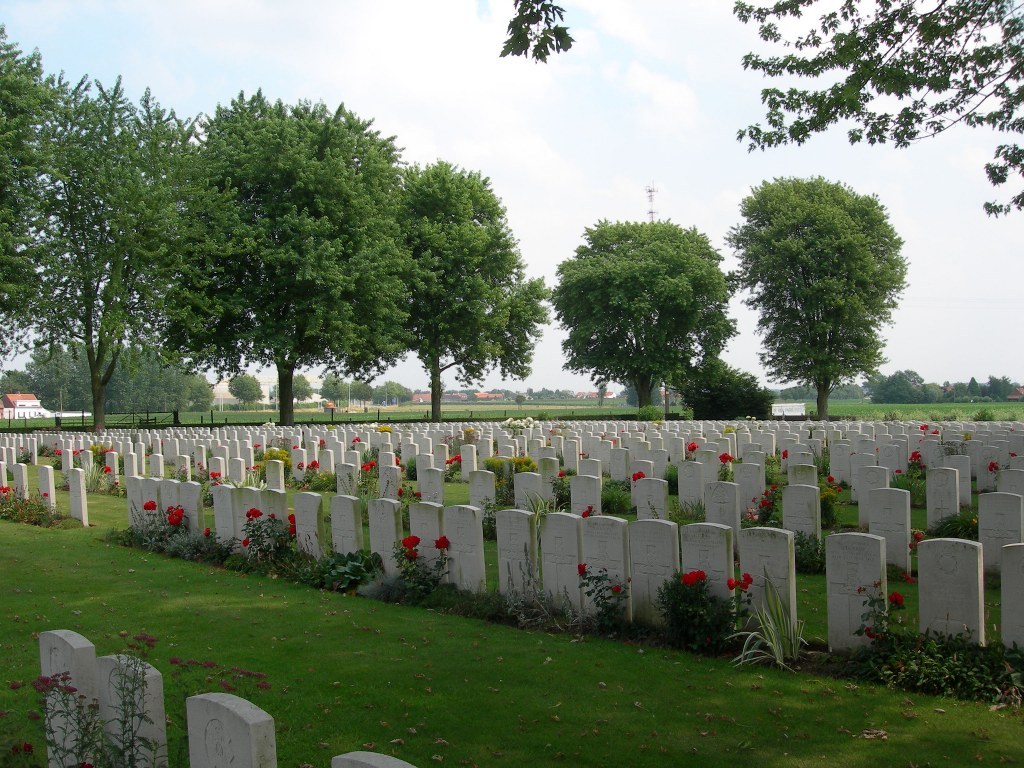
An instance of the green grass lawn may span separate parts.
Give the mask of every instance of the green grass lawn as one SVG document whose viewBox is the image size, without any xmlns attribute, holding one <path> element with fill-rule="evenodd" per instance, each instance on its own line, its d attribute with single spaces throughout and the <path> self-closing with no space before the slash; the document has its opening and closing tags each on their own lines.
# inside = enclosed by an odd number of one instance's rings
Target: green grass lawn
<svg viewBox="0 0 1024 768">
<path fill-rule="evenodd" d="M 30 687 L 11 691 L 9 682 L 30 682 L 38 673 L 37 633 L 49 629 L 73 629 L 92 639 L 101 655 L 124 649 L 119 633 L 149 632 L 160 639 L 151 660 L 170 679 L 170 657 L 210 659 L 268 673 L 272 688 L 248 696 L 276 719 L 279 766 L 328 766 L 331 755 L 362 748 L 390 753 L 423 767 L 438 762 L 461 765 L 734 766 L 739 759 L 766 766 L 911 766 L 1024 761 L 1024 723 L 1019 712 L 895 691 L 841 679 L 732 666 L 727 659 L 707 659 L 658 648 L 595 638 L 528 632 L 433 612 L 318 591 L 276 579 L 229 572 L 106 544 L 104 531 L 127 522 L 126 500 L 94 495 L 89 498 L 93 529 L 44 530 L 0 522 L 0 691 L 0 747 L 16 739 L 40 742 L 39 728 L 22 714 L 33 700 Z M 811 638 L 825 636 L 824 576 L 798 577 L 799 612 Z M 909 606 L 902 616 L 916 620 L 916 586 L 900 586 Z M 467 486 L 448 485 L 449 503 L 464 502 Z M 486 559 L 493 574 L 497 552 L 489 542 Z M 843 521 L 856 521 L 856 508 L 843 508 Z M 985 601 L 997 610 L 998 592 L 988 592 Z M 923 523 L 923 511 L 914 510 L 915 526 Z M 863 737 L 884 730 L 886 740 Z M 205 689 L 220 690 L 218 680 L 210 680 Z M 57 500 L 66 509 L 66 493 Z"/>
</svg>

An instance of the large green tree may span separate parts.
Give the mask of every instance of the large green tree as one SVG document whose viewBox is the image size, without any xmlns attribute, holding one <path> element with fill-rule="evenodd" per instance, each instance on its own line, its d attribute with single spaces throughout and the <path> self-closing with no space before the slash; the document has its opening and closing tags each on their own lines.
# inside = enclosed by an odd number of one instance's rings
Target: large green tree
<svg viewBox="0 0 1024 768">
<path fill-rule="evenodd" d="M 693 411 L 693 419 L 740 419 L 747 417 L 766 419 L 771 417 L 771 407 L 774 401 L 773 393 L 759 383 L 755 376 L 734 368 L 717 358 L 711 358 L 699 367 L 692 369 L 675 382 L 685 402 Z"/>
<path fill-rule="evenodd" d="M 857 374 L 874 372 L 883 360 L 880 330 L 888 321 L 905 284 L 906 264 L 900 253 L 902 242 L 889 222 L 885 208 L 874 196 L 858 194 L 848 187 L 819 178 L 806 179 L 785 178 L 763 183 L 740 203 L 744 222 L 731 230 L 727 239 L 739 256 L 738 284 L 751 293 L 744 302 L 760 313 L 758 332 L 763 338 L 762 362 L 774 380 L 795 381 L 816 387 L 818 418 L 827 419 L 829 394 L 838 385 L 852 381 Z"/>
<path fill-rule="evenodd" d="M 920 139 L 937 136 L 958 125 L 990 128 L 1012 137 L 1024 131 L 1024 16 L 1016 0 L 938 0 L 924 4 L 916 0 L 844 0 L 826 3 L 820 0 L 777 0 L 765 3 L 736 2 L 735 11 L 740 21 L 757 23 L 761 39 L 783 49 L 772 56 L 752 53 L 744 57 L 744 67 L 785 81 L 785 87 L 765 87 L 761 98 L 767 109 L 766 126 L 754 124 L 739 133 L 756 149 L 791 143 L 802 144 L 813 135 L 843 123 L 850 142 L 887 143 L 903 148 Z M 1012 175 L 1019 181 L 1024 169 L 1024 149 L 1017 142 L 1000 143 L 985 170 L 993 185 L 1005 184 Z M 1024 208 L 1024 190 L 1005 201 L 985 203 L 986 211 L 996 214 Z M 792 86 L 796 76 L 812 80 L 812 87 L 803 89 Z"/>
<path fill-rule="evenodd" d="M 74 84 L 58 79 L 54 107 L 39 134 L 48 150 L 36 234 L 30 252 L 37 268 L 28 309 L 36 341 L 45 346 L 79 343 L 87 361 L 95 430 L 104 429 L 105 390 L 125 349 L 157 345 L 158 318 L 176 257 L 181 206 L 187 181 L 188 158 L 192 152 L 190 125 L 160 107 L 147 90 L 137 107 L 127 99 L 119 79 L 111 88 L 83 79 Z"/>
<path fill-rule="evenodd" d="M 534 343 L 548 317 L 543 301 L 549 295 L 541 279 L 525 279 L 523 260 L 507 223 L 505 210 L 486 178 L 442 162 L 422 168 L 413 166 L 405 173 L 403 227 L 414 265 L 411 280 L 413 298 L 407 323 L 411 348 L 429 373 L 431 393 L 431 417 L 439 421 L 441 414 L 442 373 L 454 370 L 458 381 L 466 386 L 478 381 L 491 369 L 498 367 L 504 377 L 522 378 L 529 374 Z"/>
<path fill-rule="evenodd" d="M 5 355 L 20 346 L 17 342 L 22 336 L 14 330 L 26 324 L 26 310 L 36 289 L 29 247 L 32 241 L 32 224 L 38 204 L 39 181 L 43 163 L 43 147 L 39 139 L 39 127 L 49 109 L 52 92 L 44 80 L 39 54 L 24 55 L 14 44 L 8 43 L 4 27 L 0 24 L 0 320 L 7 331 L 0 335 L 0 355 Z"/>
<path fill-rule="evenodd" d="M 250 409 L 262 400 L 262 388 L 257 378 L 250 374 L 240 374 L 230 378 L 228 386 L 229 393 L 242 405 L 243 409 Z"/>
<path fill-rule="evenodd" d="M 649 405 L 653 385 L 718 355 L 727 340 L 735 333 L 734 322 L 726 316 L 729 292 L 725 276 L 720 269 L 721 257 L 703 233 L 664 221 L 648 223 L 601 221 L 584 232 L 585 244 L 578 247 L 575 256 L 558 267 L 559 282 L 552 299 L 556 317 L 569 333 L 562 345 L 569 370 L 590 374 L 595 382 L 611 380 L 631 383 L 637 392 L 640 406 Z"/>
<path fill-rule="evenodd" d="M 248 97 L 241 94 L 202 125 L 202 164 L 208 185 L 228 204 L 200 209 L 208 236 L 194 238 L 189 268 L 179 275 L 166 334 L 170 345 L 196 364 L 208 364 L 222 371 L 236 371 L 248 363 L 276 367 L 281 423 L 293 423 L 293 381 L 296 368 L 323 365 L 337 371 L 369 376 L 379 372 L 406 350 L 401 340 L 409 299 L 403 278 L 408 272 L 408 261 L 396 219 L 399 191 L 398 151 L 393 140 L 371 129 L 371 124 L 341 107 L 332 112 L 323 104 L 271 102 L 260 92 Z"/>
</svg>

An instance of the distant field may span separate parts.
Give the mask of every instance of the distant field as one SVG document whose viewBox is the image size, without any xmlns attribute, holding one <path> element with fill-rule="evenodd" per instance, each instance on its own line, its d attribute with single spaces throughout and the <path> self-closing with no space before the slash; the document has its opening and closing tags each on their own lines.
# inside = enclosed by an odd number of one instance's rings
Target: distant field
<svg viewBox="0 0 1024 768">
<path fill-rule="evenodd" d="M 595 401 L 556 400 L 552 401 L 531 401 L 520 407 L 513 402 L 463 403 L 442 403 L 442 417 L 447 420 L 498 419 L 528 417 L 570 419 L 574 418 L 623 417 L 636 411 L 621 401 L 610 401 L 600 408 Z M 339 411 L 332 414 L 317 410 L 297 409 L 294 414 L 296 423 L 364 423 L 368 421 L 408 421 L 429 420 L 430 406 L 421 404 L 403 404 L 396 406 L 367 406 L 347 414 Z M 236 411 L 230 410 L 208 412 L 183 412 L 179 414 L 181 425 L 258 424 L 279 419 L 277 410 Z M 172 425 L 172 414 L 151 412 L 139 414 L 107 414 L 106 423 L 109 428 L 136 426 L 166 427 Z M 0 420 L 0 429 L 54 429 L 54 419 Z M 62 425 L 65 430 L 92 427 L 92 419 L 64 419 Z"/>
<path fill-rule="evenodd" d="M 832 418 L 863 420 L 883 420 L 889 418 L 926 421 L 988 420 L 1012 421 L 1024 418 L 1024 404 L 1000 402 L 984 403 L 884 404 L 847 400 L 830 401 L 829 411 Z M 520 407 L 513 402 L 465 403 L 442 403 L 442 417 L 447 420 L 498 419 L 527 417 L 556 419 L 629 418 L 636 410 L 621 401 L 613 401 L 600 408 L 595 401 L 557 400 L 553 401 L 531 401 Z M 332 415 L 318 410 L 295 410 L 295 423 L 349 423 L 413 421 L 429 421 L 430 408 L 421 404 L 404 404 L 396 406 L 369 407 L 348 413 L 337 412 Z M 273 410 L 243 411 L 226 410 L 198 413 L 180 413 L 180 420 L 183 425 L 257 424 L 278 421 L 278 412 Z M 107 426 L 111 428 L 139 426 L 165 427 L 172 425 L 172 416 L 169 412 L 143 414 L 107 414 Z M 54 419 L 0 420 L 0 430 L 17 429 L 54 429 Z M 91 428 L 91 419 L 64 419 L 63 429 Z M 816 407 L 814 401 L 805 401 L 807 412 L 812 413 Z"/>
<path fill-rule="evenodd" d="M 994 420 L 1011 421 L 1024 417 L 1024 404 L 1007 402 L 974 403 L 966 402 L 923 404 L 878 404 L 867 402 L 838 400 L 829 402 L 829 416 L 866 420 L 881 420 L 898 413 L 898 419 L 930 421 L 985 420 L 988 415 L 981 413 L 986 411 L 990 413 Z M 808 413 L 815 408 L 814 402 L 807 402 Z"/>
</svg>

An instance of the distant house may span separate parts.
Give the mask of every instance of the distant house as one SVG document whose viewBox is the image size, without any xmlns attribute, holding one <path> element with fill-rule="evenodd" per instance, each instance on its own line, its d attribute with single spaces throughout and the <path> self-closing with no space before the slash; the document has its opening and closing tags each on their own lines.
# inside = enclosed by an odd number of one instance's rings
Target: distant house
<svg viewBox="0 0 1024 768">
<path fill-rule="evenodd" d="M 480 391 L 474 393 L 475 400 L 499 400 L 504 399 L 504 393 L 492 393 Z"/>
<path fill-rule="evenodd" d="M 595 391 L 587 392 L 575 392 L 574 395 L 575 399 L 599 399 L 599 393 Z M 607 398 L 609 395 L 606 395 Z"/>
<path fill-rule="evenodd" d="M 34 394 L 20 393 L 11 393 L 2 396 L 3 418 L 28 418 L 49 417 L 53 414 L 43 407 L 38 399 Z"/>
<path fill-rule="evenodd" d="M 1013 401 L 1018 402 L 1024 400 L 1024 387 L 1017 387 L 1009 392 L 1006 399 L 1009 401 Z"/>
<path fill-rule="evenodd" d="M 417 392 L 413 393 L 411 401 L 414 404 L 422 404 L 431 402 L 431 392 Z"/>
</svg>

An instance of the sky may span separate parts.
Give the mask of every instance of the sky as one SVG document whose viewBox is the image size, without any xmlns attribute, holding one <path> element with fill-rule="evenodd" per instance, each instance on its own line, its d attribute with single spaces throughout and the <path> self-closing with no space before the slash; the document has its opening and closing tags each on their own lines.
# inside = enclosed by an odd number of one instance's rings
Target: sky
<svg viewBox="0 0 1024 768">
<path fill-rule="evenodd" d="M 773 178 L 822 176 L 880 198 L 901 238 L 908 265 L 907 287 L 887 329 L 883 374 L 911 368 L 928 381 L 962 381 L 996 375 L 1024 381 L 1024 358 L 1012 351 L 1024 274 L 1024 213 L 991 219 L 981 209 L 985 200 L 1006 200 L 1017 188 L 992 189 L 983 172 L 1002 136 L 986 130 L 962 128 L 902 150 L 888 146 L 848 145 L 841 127 L 800 146 L 750 152 L 737 138 L 738 129 L 763 120 L 760 89 L 777 84 L 741 67 L 744 53 L 770 51 L 752 28 L 734 19 L 729 0 L 562 1 L 575 45 L 542 65 L 519 57 L 499 58 L 513 0 L 290 0 L 0 0 L 0 18 L 12 43 L 41 53 L 45 71 L 112 82 L 120 74 L 129 95 L 139 98 L 148 86 L 161 104 L 183 115 L 211 114 L 242 91 L 294 103 L 301 99 L 345 106 L 403 147 L 403 162 L 425 165 L 442 159 L 487 176 L 504 204 L 529 276 L 555 286 L 557 266 L 582 244 L 584 230 L 602 220 L 636 221 L 648 218 L 650 186 L 656 217 L 704 232 L 721 252 L 725 271 L 739 265 L 725 237 L 740 222 L 739 203 L 754 187 Z M 483 380 L 484 387 L 593 390 L 589 377 L 566 371 L 560 344 L 566 332 L 552 323 L 536 346 L 532 376 L 504 383 L 496 372 Z M 739 329 L 721 357 L 773 386 L 759 360 L 757 317 L 738 295 L 729 307 Z M 425 390 L 429 378 L 414 358 L 381 376 Z"/>
</svg>

